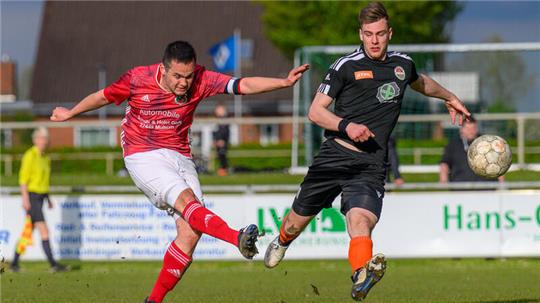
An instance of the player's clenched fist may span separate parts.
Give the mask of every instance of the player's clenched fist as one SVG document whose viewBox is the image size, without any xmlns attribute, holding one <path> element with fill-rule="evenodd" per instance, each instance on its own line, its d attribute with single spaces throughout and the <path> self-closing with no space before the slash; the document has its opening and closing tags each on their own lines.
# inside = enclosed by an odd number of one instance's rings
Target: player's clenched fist
<svg viewBox="0 0 540 303">
<path fill-rule="evenodd" d="M 62 107 L 56 107 L 53 111 L 53 112 L 50 118 L 51 121 L 59 122 L 68 120 L 69 119 L 72 117 L 71 112 L 69 109 Z"/>
<path fill-rule="evenodd" d="M 347 136 L 355 142 L 364 142 L 375 136 L 365 125 L 353 123 L 352 122 L 347 125 L 346 130 Z"/>
</svg>

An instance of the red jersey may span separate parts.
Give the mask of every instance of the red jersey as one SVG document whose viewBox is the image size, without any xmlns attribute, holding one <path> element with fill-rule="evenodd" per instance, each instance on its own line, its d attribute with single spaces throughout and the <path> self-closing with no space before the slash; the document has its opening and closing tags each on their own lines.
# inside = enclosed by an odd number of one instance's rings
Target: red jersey
<svg viewBox="0 0 540 303">
<path fill-rule="evenodd" d="M 206 70 L 203 66 L 197 65 L 194 72 L 194 79 L 191 87 L 185 96 L 178 97 L 173 93 L 163 88 L 159 83 L 161 75 L 159 71 L 159 63 L 155 65 L 135 67 L 124 74 L 116 82 L 104 89 L 105 98 L 110 102 L 119 106 L 124 100 L 128 100 L 125 117 L 122 121 L 121 143 L 125 157 L 131 154 L 163 148 L 171 149 L 189 157 L 191 156 L 188 133 L 193 121 L 193 116 L 197 106 L 204 98 L 223 93 L 233 94 L 238 88 L 238 81 L 230 76 Z"/>
</svg>

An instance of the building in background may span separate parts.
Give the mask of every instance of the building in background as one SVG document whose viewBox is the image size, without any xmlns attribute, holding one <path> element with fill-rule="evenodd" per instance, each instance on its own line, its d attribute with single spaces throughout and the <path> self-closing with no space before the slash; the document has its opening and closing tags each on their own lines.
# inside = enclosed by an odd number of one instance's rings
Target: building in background
<svg viewBox="0 0 540 303">
<path fill-rule="evenodd" d="M 212 59 L 208 52 L 211 46 L 229 36 L 237 29 L 241 30 L 243 53 L 242 75 L 264 75 L 278 77 L 285 76 L 292 66 L 292 62 L 284 57 L 263 34 L 260 19 L 263 10 L 258 4 L 246 1 L 227 2 L 64 2 L 49 1 L 45 4 L 42 28 L 33 77 L 31 92 L 34 112 L 38 119 L 47 119 L 55 105 L 69 107 L 83 98 L 88 93 L 110 84 L 131 67 L 139 65 L 149 65 L 160 61 L 163 50 L 170 41 L 187 40 L 196 48 L 199 63 L 213 70 Z M 118 121 L 118 127 L 98 127 L 60 128 L 51 130 L 51 140 L 57 146 L 119 145 L 120 121 L 125 108 L 111 105 L 100 110 L 89 113 L 81 119 L 101 119 Z M 292 110 L 292 88 L 259 95 L 243 97 L 243 116 L 269 116 L 290 115 Z M 270 124 L 257 126 L 243 126 L 237 130 L 237 142 L 264 143 L 291 142 L 291 133 L 289 125 Z M 231 96 L 218 96 L 200 104 L 196 114 L 200 116 L 210 116 L 216 103 L 221 101 L 232 112 L 233 102 Z M 195 126 L 194 131 L 195 138 L 198 131 Z"/>
<path fill-rule="evenodd" d="M 2 56 L 0 64 L 0 103 L 7 103 L 14 102 L 17 98 L 16 68 L 16 64 L 7 56 Z"/>
</svg>

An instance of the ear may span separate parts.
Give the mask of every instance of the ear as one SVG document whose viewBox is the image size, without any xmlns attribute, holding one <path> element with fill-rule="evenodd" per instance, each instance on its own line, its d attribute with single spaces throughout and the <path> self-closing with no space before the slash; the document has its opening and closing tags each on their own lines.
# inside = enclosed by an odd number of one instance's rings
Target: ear
<svg viewBox="0 0 540 303">
<path fill-rule="evenodd" d="M 393 39 L 392 38 L 393 31 L 391 27 L 389 29 L 389 40 Z"/>
<path fill-rule="evenodd" d="M 159 68 L 161 74 L 163 75 L 167 72 L 166 71 L 165 67 L 163 63 L 160 63 Z"/>
<path fill-rule="evenodd" d="M 363 41 L 362 30 L 360 27 L 359 32 L 359 36 L 361 41 Z"/>
</svg>

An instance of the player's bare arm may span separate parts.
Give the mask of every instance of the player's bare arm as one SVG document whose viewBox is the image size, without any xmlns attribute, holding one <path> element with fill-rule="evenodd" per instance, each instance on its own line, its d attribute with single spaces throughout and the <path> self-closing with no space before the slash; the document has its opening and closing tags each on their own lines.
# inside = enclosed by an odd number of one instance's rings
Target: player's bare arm
<svg viewBox="0 0 540 303">
<path fill-rule="evenodd" d="M 244 94 L 255 94 L 272 91 L 278 89 L 289 87 L 293 86 L 302 76 L 303 73 L 309 69 L 309 65 L 305 64 L 292 69 L 288 74 L 287 78 L 279 78 L 257 77 L 247 77 L 243 78 L 240 82 L 240 91 Z"/>
<path fill-rule="evenodd" d="M 437 98 L 444 100 L 446 106 L 450 114 L 452 123 L 455 124 L 457 115 L 459 118 L 459 125 L 462 125 L 463 119 L 467 119 L 471 115 L 460 99 L 431 78 L 423 74 L 419 74 L 418 78 L 415 82 L 411 83 L 411 88 L 427 96 Z"/>
<path fill-rule="evenodd" d="M 337 116 L 327 108 L 332 104 L 333 100 L 331 97 L 322 93 L 318 92 L 315 97 L 312 103 L 307 117 L 314 123 L 326 129 L 334 131 L 339 131 L 339 124 L 343 119 Z M 365 125 L 351 122 L 346 127 L 346 132 L 349 138 L 356 142 L 364 142 L 375 136 Z"/>
<path fill-rule="evenodd" d="M 23 208 L 25 211 L 29 211 L 31 207 L 29 195 L 29 192 L 26 184 L 22 184 L 21 186 L 20 184 L 20 189 L 23 203 L 22 204 Z"/>
<path fill-rule="evenodd" d="M 82 113 L 96 109 L 101 107 L 109 103 L 104 95 L 103 90 L 100 90 L 96 92 L 89 95 L 80 101 L 76 106 L 71 109 L 69 109 L 62 107 L 56 107 L 53 112 L 50 118 L 51 121 L 60 122 L 68 120 Z"/>
</svg>

